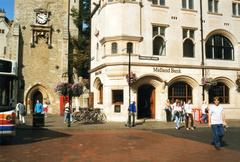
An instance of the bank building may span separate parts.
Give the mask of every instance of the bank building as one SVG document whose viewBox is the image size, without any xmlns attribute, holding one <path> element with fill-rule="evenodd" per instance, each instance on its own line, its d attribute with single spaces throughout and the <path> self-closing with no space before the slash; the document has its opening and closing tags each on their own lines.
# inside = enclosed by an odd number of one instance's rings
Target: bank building
<svg viewBox="0 0 240 162">
<path fill-rule="evenodd" d="M 126 121 L 128 116 L 129 92 L 128 82 L 126 78 L 129 72 L 128 70 L 130 65 L 134 82 L 130 84 L 131 90 L 131 101 L 136 101 L 138 119 L 145 118 L 154 120 L 165 121 L 166 117 L 164 109 L 166 100 L 169 99 L 172 101 L 179 99 L 184 101 L 192 99 L 194 107 L 200 107 L 204 98 L 209 104 L 213 104 L 213 97 L 219 96 L 222 104 L 225 110 L 227 119 L 239 119 L 240 113 L 240 93 L 239 89 L 240 65 L 240 1 L 234 0 L 154 0 L 93 0 L 92 5 L 92 20 L 91 75 L 91 91 L 94 95 L 94 107 L 103 108 L 109 121 Z"/>
</svg>

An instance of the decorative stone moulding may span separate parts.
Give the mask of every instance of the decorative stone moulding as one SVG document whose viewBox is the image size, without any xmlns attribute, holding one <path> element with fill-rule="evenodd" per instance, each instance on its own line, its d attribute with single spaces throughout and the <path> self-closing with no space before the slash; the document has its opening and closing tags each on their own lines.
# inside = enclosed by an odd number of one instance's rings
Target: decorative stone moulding
<svg viewBox="0 0 240 162">
<path fill-rule="evenodd" d="M 49 17 L 51 13 L 46 9 L 42 8 L 38 8 L 34 10 L 35 14 L 36 12 L 35 23 L 29 26 L 31 26 L 31 31 L 32 31 L 31 35 L 32 35 L 30 46 L 31 48 L 35 48 L 37 44 L 41 42 L 46 43 L 49 49 L 53 48 L 52 47 L 52 34 L 53 30 L 51 25 L 49 25 Z"/>
<path fill-rule="evenodd" d="M 32 29 L 32 37 L 30 45 L 31 45 L 31 48 L 35 48 L 37 43 L 43 42 L 47 44 L 49 49 L 53 48 L 52 47 L 52 26 L 43 26 L 35 25 L 31 25 Z"/>
</svg>

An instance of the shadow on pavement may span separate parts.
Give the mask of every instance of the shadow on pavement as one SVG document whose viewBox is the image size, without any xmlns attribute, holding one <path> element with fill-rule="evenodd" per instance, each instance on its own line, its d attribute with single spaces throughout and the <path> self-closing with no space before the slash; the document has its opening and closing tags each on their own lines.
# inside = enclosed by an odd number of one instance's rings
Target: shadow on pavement
<svg viewBox="0 0 240 162">
<path fill-rule="evenodd" d="M 17 126 L 16 131 L 16 136 L 12 137 L 0 137 L 0 147 L 4 146 L 5 145 L 20 145 L 32 143 L 48 140 L 59 138 L 70 137 L 71 135 L 55 131 L 43 128 L 35 128 L 31 126 L 27 125 L 23 125 L 21 126 Z"/>
<path fill-rule="evenodd" d="M 199 142 L 208 144 L 210 145 L 212 141 L 212 133 L 210 128 L 204 127 L 206 128 L 197 128 L 194 130 L 188 130 L 188 132 L 185 128 L 179 129 L 181 130 L 171 129 L 160 129 L 152 130 L 153 132 L 163 134 L 168 135 L 179 138 L 182 138 Z M 227 143 L 227 146 L 224 148 L 231 149 L 236 151 L 240 151 L 240 138 L 239 140 L 240 134 L 240 128 L 238 127 L 230 127 L 225 131 L 225 135 L 223 140 Z"/>
</svg>

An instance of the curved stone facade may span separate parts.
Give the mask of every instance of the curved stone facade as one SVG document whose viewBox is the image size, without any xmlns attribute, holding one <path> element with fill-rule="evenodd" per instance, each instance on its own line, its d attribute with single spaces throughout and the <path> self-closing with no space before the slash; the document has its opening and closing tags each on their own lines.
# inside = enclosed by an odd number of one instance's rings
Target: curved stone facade
<svg viewBox="0 0 240 162">
<path fill-rule="evenodd" d="M 209 11 L 208 1 L 203 1 L 203 54 L 204 58 L 202 61 L 201 42 L 200 1 L 193 0 L 194 6 L 192 9 L 182 7 L 182 1 L 165 1 L 165 5 L 154 4 L 150 1 L 146 0 L 138 1 L 127 1 L 115 0 L 111 2 L 107 1 L 101 1 L 100 7 L 97 13 L 93 16 L 92 23 L 91 75 L 91 90 L 94 94 L 94 106 L 103 108 L 109 120 L 114 121 L 127 121 L 129 99 L 127 78 L 129 60 L 126 43 L 130 42 L 134 44 L 131 55 L 131 70 L 136 76 L 136 82 L 131 85 L 131 100 L 137 101 L 137 118 L 141 118 L 140 112 L 147 107 L 152 115 L 146 115 L 147 118 L 164 121 L 166 120 L 164 108 L 167 99 L 175 99 L 179 98 L 184 101 L 191 98 L 195 108 L 200 107 L 204 96 L 210 105 L 213 95 L 222 95 L 222 100 L 226 113 L 227 119 L 239 119 L 240 113 L 240 103 L 238 102 L 240 94 L 237 90 L 236 80 L 240 75 L 240 58 L 239 51 L 240 33 L 237 27 L 240 25 L 239 16 L 232 15 L 232 1 L 228 0 L 218 2 L 218 11 Z M 164 44 L 158 48 L 164 48 L 164 52 L 159 55 L 153 55 L 154 46 L 153 43 L 156 36 L 162 37 Z M 184 52 L 184 43 L 186 39 L 191 40 L 194 51 L 192 56 Z M 219 37 L 221 50 L 217 52 L 217 45 L 213 41 L 211 45 L 207 45 L 207 41 L 213 36 Z M 117 43 L 117 52 L 114 46 L 114 53 L 112 43 Z M 229 41 L 229 46 L 225 48 L 224 42 Z M 116 104 L 120 108 L 120 112 L 116 110 Z M 102 84 L 102 89 L 97 85 Z M 208 80 L 211 84 L 208 88 Z M 213 58 L 209 58 L 211 53 Z M 120 101 L 115 103 L 112 101 Z M 146 102 L 141 101 L 146 99 Z"/>
</svg>

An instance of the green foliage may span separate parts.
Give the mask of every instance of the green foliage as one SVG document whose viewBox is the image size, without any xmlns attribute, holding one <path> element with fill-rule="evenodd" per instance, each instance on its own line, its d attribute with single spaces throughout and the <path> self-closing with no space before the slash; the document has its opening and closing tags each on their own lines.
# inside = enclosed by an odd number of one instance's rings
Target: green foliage
<svg viewBox="0 0 240 162">
<path fill-rule="evenodd" d="M 73 56 L 71 62 L 72 60 L 73 67 L 77 69 L 78 73 L 78 75 L 88 79 L 89 76 L 88 71 L 90 67 L 90 4 L 90 0 L 80 0 L 79 9 L 73 8 L 71 10 L 71 14 L 70 14 L 73 19 L 74 24 L 75 24 L 78 29 L 78 36 L 77 38 L 71 37 L 71 45 L 73 49 Z"/>
</svg>

